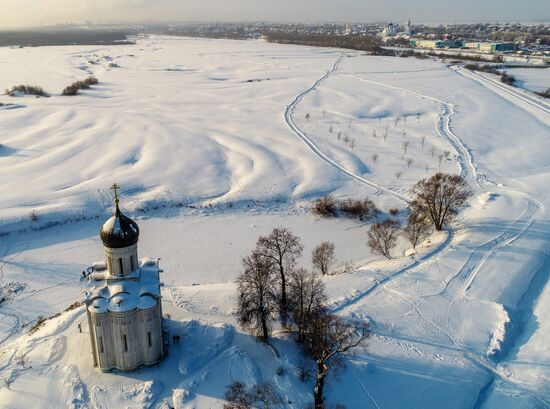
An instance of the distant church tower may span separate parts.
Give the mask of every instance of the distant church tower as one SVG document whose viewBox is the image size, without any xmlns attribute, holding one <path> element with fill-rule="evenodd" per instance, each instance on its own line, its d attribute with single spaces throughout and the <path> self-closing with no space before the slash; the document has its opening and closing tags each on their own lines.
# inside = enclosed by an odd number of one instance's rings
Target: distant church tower
<svg viewBox="0 0 550 409">
<path fill-rule="evenodd" d="M 100 231 L 100 236 L 104 246 L 106 262 L 94 263 L 89 276 L 89 288 L 86 295 L 87 314 L 94 366 L 98 367 L 103 371 L 114 369 L 129 371 L 144 365 L 152 365 L 157 363 L 164 357 L 164 347 L 159 272 L 159 259 L 146 259 L 138 260 L 137 247 L 139 232 L 138 224 L 119 210 L 118 186 L 114 183 L 115 209 L 114 215 L 104 223 Z"/>
</svg>

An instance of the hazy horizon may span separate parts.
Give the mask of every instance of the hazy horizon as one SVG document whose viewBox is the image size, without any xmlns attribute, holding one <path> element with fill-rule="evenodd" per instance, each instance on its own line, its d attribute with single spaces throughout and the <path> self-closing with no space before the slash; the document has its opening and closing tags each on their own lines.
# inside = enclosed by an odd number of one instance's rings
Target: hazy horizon
<svg viewBox="0 0 550 409">
<path fill-rule="evenodd" d="M 3 4 L 0 16 L 0 29 L 23 28 L 70 23 L 79 24 L 87 22 L 100 23 L 137 23 L 146 21 L 169 22 L 183 21 L 191 22 L 206 21 L 235 22 L 258 21 L 289 22 L 302 22 L 309 23 L 334 21 L 349 22 L 405 21 L 409 17 L 416 23 L 432 24 L 445 23 L 508 22 L 550 22 L 550 1 L 546 0 L 491 0 L 483 3 L 473 0 L 465 0 L 458 2 L 427 0 L 419 0 L 412 2 L 405 0 L 389 0 L 382 4 L 373 0 L 302 0 L 298 2 L 289 0 L 280 0 L 276 2 L 264 0 L 206 0 L 199 2 L 194 0 L 18 0 L 18 2 Z"/>
</svg>

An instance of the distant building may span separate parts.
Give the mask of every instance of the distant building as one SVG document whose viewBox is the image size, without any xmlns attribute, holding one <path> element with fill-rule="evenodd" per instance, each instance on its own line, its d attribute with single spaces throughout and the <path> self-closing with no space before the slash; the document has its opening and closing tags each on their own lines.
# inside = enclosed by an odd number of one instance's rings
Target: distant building
<svg viewBox="0 0 550 409">
<path fill-rule="evenodd" d="M 404 34 L 408 36 L 411 36 L 412 34 L 412 30 L 411 21 L 409 17 L 405 26 L 405 30 Z"/>
<path fill-rule="evenodd" d="M 162 323 L 162 312 L 159 273 L 159 259 L 146 259 L 138 260 L 137 245 L 139 234 L 139 225 L 120 211 L 116 185 L 112 185 L 115 192 L 115 211 L 112 217 L 105 222 L 100 231 L 100 236 L 104 246 L 106 261 L 101 263 L 95 263 L 89 274 L 89 287 L 85 299 L 94 366 L 98 367 L 103 371 L 114 369 L 125 371 L 133 370 L 144 365 L 152 365 L 158 363 L 164 356 L 164 341 Z"/>
<path fill-rule="evenodd" d="M 514 52 L 516 49 L 516 43 L 499 43 L 477 42 L 466 42 L 463 44 L 463 48 L 478 51 L 484 53 L 499 53 Z"/>
<path fill-rule="evenodd" d="M 433 49 L 452 48 L 461 48 L 463 44 L 459 41 L 455 40 L 422 40 L 414 39 L 410 41 L 411 46 L 415 48 Z"/>
<path fill-rule="evenodd" d="M 397 29 L 395 25 L 394 24 L 390 22 L 389 24 L 385 25 L 380 35 L 383 37 L 395 37 L 397 33 Z"/>
</svg>

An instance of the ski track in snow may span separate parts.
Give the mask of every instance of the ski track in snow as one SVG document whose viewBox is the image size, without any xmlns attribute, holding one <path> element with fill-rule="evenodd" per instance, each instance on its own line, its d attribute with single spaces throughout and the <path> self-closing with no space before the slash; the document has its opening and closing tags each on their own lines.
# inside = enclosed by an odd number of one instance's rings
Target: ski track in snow
<svg viewBox="0 0 550 409">
<path fill-rule="evenodd" d="M 507 189 L 506 194 L 513 196 L 521 195 L 526 203 L 526 209 L 511 225 L 495 238 L 479 246 L 472 252 L 463 266 L 447 283 L 441 295 L 451 294 L 447 298 L 451 300 L 447 317 L 452 317 L 454 302 L 466 299 L 466 294 L 481 268 L 489 258 L 518 239 L 531 227 L 537 216 L 544 208 L 540 202 L 521 192 Z M 462 177 L 467 180 L 477 194 L 486 192 L 484 185 L 488 184 L 486 176 L 478 172 L 471 153 L 462 141 L 451 129 L 451 119 L 455 112 L 454 105 L 444 101 L 395 86 L 366 79 L 361 77 L 352 76 L 366 82 L 389 88 L 424 99 L 441 104 L 443 112 L 438 118 L 436 127 L 439 135 L 450 143 L 458 154 Z M 306 143 L 309 148 L 324 161 L 335 167 L 345 174 L 362 183 L 376 189 L 377 194 L 385 193 L 395 196 L 408 203 L 411 199 L 407 196 L 393 191 L 352 172 L 323 152 L 309 136 L 296 125 L 293 119 L 293 113 L 303 98 L 319 87 L 322 82 L 336 73 L 343 56 L 342 52 L 331 70 L 300 94 L 286 107 L 284 114 L 285 121 L 291 130 Z M 473 408 L 482 407 L 488 388 L 498 379 L 524 391 L 543 404 L 550 404 L 532 390 L 506 379 L 498 370 L 498 362 L 494 364 L 485 358 L 465 349 L 454 337 L 423 315 L 417 306 L 405 297 L 401 297 L 411 304 L 421 318 L 446 336 L 454 346 L 459 348 L 467 360 L 490 375 L 490 381 L 482 388 Z M 387 288 L 388 284 L 406 273 L 418 268 L 431 261 L 447 250 L 454 237 L 454 230 L 449 227 L 449 235 L 445 242 L 426 255 L 376 283 L 370 288 L 331 310 L 338 313 L 361 302 L 381 288 Z M 532 98 L 513 92 L 491 80 L 477 74 L 473 76 L 465 75 L 461 68 L 458 72 L 479 82 L 489 88 L 493 87 L 503 91 L 524 102 L 539 109 L 545 113 L 550 114 L 550 110 L 546 105 Z M 452 285 L 458 281 L 460 285 Z"/>
<path fill-rule="evenodd" d="M 324 76 L 319 79 L 311 86 L 301 93 L 297 95 L 293 101 L 287 106 L 284 112 L 284 119 L 289 128 L 300 138 L 301 138 L 312 151 L 323 160 L 357 181 L 375 189 L 377 194 L 384 193 L 390 194 L 407 203 L 411 200 L 408 196 L 402 194 L 394 191 L 354 173 L 324 153 L 310 137 L 296 125 L 293 118 L 293 114 L 296 108 L 305 96 L 317 89 L 320 84 L 331 76 L 335 74 L 343 57 L 343 52 L 338 57 L 331 70 L 327 72 Z"/>
</svg>

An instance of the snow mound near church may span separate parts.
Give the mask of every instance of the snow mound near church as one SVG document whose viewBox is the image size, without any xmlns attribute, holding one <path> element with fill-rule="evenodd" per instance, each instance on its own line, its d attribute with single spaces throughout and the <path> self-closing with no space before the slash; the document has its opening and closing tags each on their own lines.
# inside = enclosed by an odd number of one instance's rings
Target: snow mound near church
<svg viewBox="0 0 550 409">
<path fill-rule="evenodd" d="M 207 325 L 199 320 L 192 320 L 186 326 L 182 336 L 182 350 L 179 368 L 181 374 L 186 375 L 194 372 L 200 369 L 231 344 L 235 332 L 234 327 L 227 324 L 211 324 Z"/>
</svg>

